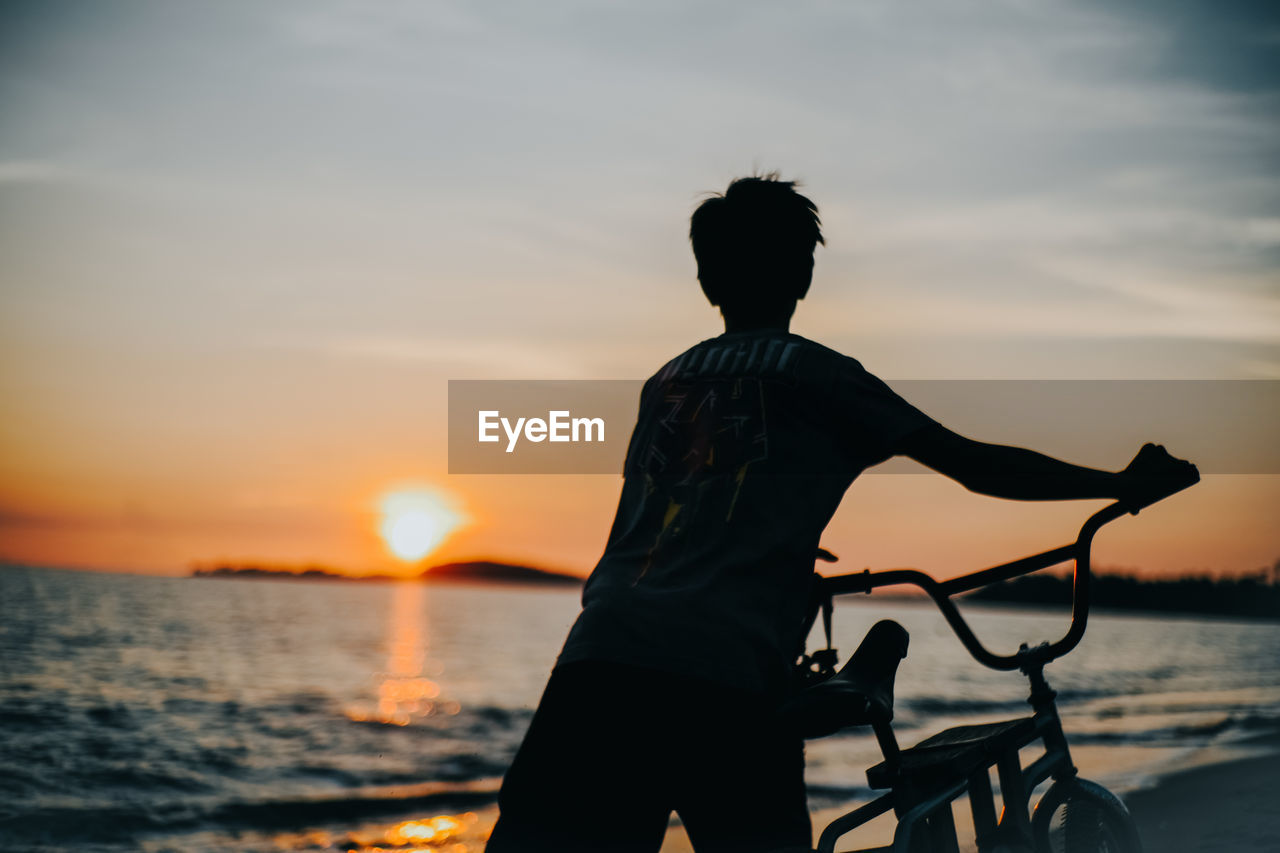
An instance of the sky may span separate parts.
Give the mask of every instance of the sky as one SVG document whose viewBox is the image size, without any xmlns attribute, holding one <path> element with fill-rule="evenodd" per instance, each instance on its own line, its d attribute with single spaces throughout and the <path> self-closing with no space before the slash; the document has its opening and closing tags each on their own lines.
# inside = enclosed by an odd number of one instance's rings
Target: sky
<svg viewBox="0 0 1280 853">
<path fill-rule="evenodd" d="M 695 204 L 736 176 L 773 168 L 801 181 L 821 210 L 827 241 L 792 329 L 852 355 L 887 379 L 1280 379 L 1280 15 L 1270 3 L 1218 2 L 665 2 L 79 2 L 7 0 L 0 9 L 0 560 L 170 574 L 211 562 L 321 563 L 354 572 L 407 571 L 378 534 L 385 495 L 414 488 L 442 493 L 465 521 L 430 559 L 494 557 L 586 574 L 601 552 L 621 484 L 617 476 L 459 476 L 446 471 L 446 380 L 643 378 L 684 348 L 721 330 L 696 285 L 686 226 Z M 973 496 L 943 478 L 864 475 L 828 530 L 827 543 L 853 567 L 913 565 L 947 574 L 1068 541 L 1090 506 L 1015 504 Z M 1255 570 L 1280 558 L 1280 476 L 1216 476 L 1099 539 L 1098 563 L 1153 572 Z"/>
</svg>

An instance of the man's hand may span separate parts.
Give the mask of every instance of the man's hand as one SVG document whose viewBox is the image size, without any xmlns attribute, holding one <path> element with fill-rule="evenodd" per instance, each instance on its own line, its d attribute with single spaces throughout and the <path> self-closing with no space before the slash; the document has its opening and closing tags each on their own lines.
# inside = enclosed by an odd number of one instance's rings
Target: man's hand
<svg viewBox="0 0 1280 853">
<path fill-rule="evenodd" d="M 1185 460 L 1178 459 L 1169 454 L 1162 445 L 1148 444 L 1144 445 L 1127 467 L 1120 474 L 1122 481 L 1122 492 L 1119 499 L 1135 514 L 1141 509 L 1194 484 L 1199 481 L 1199 472 L 1195 465 Z"/>
</svg>

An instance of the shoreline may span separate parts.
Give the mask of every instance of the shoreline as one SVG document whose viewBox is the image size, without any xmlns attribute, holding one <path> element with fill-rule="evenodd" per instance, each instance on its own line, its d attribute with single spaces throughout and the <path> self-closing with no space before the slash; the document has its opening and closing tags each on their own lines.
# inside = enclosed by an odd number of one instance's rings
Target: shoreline
<svg viewBox="0 0 1280 853">
<path fill-rule="evenodd" d="M 1121 795 L 1135 822 L 1147 853 L 1273 853 L 1280 850 L 1280 752 L 1273 751 L 1226 759 L 1212 763 L 1198 763 L 1149 778 L 1150 785 Z M 394 821 L 372 821 L 352 830 L 325 836 L 345 840 L 341 846 L 366 853 L 404 841 L 404 833 L 424 825 L 445 822 L 457 829 L 446 836 L 469 850 L 480 851 L 497 816 L 497 803 L 490 803 L 463 814 L 439 814 L 433 817 L 411 812 Z M 889 814 L 842 838 L 838 850 L 855 850 L 891 844 L 894 824 Z M 685 829 L 674 818 L 664 838 L 660 853 L 694 853 Z M 967 805 L 962 799 L 954 808 L 962 853 L 975 853 Z M 853 803 L 811 811 L 815 840 L 824 827 L 859 804 Z M 275 833 L 275 841 L 302 843 L 322 830 Z M 1276 742 L 1265 744 L 1274 751 Z"/>
</svg>

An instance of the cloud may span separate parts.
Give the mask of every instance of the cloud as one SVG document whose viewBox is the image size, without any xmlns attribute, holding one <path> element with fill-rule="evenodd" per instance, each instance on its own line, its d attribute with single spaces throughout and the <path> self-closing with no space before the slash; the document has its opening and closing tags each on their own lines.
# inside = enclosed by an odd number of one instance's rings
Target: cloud
<svg viewBox="0 0 1280 853">
<path fill-rule="evenodd" d="M 62 180 L 70 176 L 69 171 L 55 163 L 37 160 L 0 160 L 0 184 L 10 183 L 15 184 L 39 183 Z"/>
<path fill-rule="evenodd" d="M 69 228 L 80 202 L 50 200 L 47 232 L 100 252 L 81 252 L 99 298 L 149 326 L 224 336 L 226 327 L 339 341 L 333 351 L 355 357 L 464 363 L 481 370 L 570 369 L 589 327 L 603 350 L 645 334 L 673 312 L 699 307 L 683 230 L 696 194 L 756 165 L 806 177 L 830 227 L 825 272 L 854 278 L 871 269 L 892 276 L 884 284 L 938 305 L 963 281 L 966 299 L 993 316 L 1016 294 L 1032 327 L 1055 327 L 1054 306 L 1085 298 L 1072 312 L 1134 309 L 1145 296 L 1067 276 L 1056 259 L 1076 252 L 1104 279 L 1159 280 L 1178 270 L 1178 286 L 1221 295 L 1228 307 L 1205 316 L 1233 317 L 1254 291 L 1273 292 L 1277 239 L 1274 111 L 1262 109 L 1269 14 L 1262 4 L 1242 5 L 1241 22 L 1212 23 L 1218 6 L 1174 0 L 1167 16 L 1159 3 L 811 3 L 603 4 L 558 0 L 540 5 L 390 2 L 377 6 L 323 1 L 181 6 L 152 1 L 40 18 L 43 29 L 0 82 L 11 168 L 0 180 L 52 180 L 59 174 L 114 176 L 101 223 Z M 1167 63 L 1191 53 L 1218 57 L 1247 42 L 1251 84 L 1233 89 L 1205 85 Z M 99 325 L 92 296 L 33 322 Z M 35 259 L 18 287 L 42 294 L 58 286 L 51 259 Z M 450 335 L 449 343 L 423 343 L 414 333 L 428 327 Z"/>
<path fill-rule="evenodd" d="M 1272 0 L 1124 0 L 1101 4 L 1113 14 L 1126 17 L 1162 34 L 1160 51 L 1149 72 L 1154 76 L 1180 79 L 1219 90 L 1256 95 L 1280 93 L 1280 7 Z"/>
<path fill-rule="evenodd" d="M 550 346 L 544 341 L 470 334 L 463 336 L 410 338 L 406 337 L 343 337 L 321 340 L 278 339 L 267 346 L 323 353 L 345 359 L 416 364 L 433 367 L 456 378 L 500 377 L 505 378 L 548 378 L 567 379 L 592 377 L 591 363 L 560 346 Z"/>
<path fill-rule="evenodd" d="M 1205 275 L 1181 276 L 1172 269 L 1161 275 L 1148 269 L 1128 269 L 1122 264 L 1065 256 L 1046 262 L 1056 273 L 1081 284 L 1121 297 L 1133 306 L 1128 310 L 1111 312 L 1101 317 L 1095 316 L 1076 332 L 1178 338 L 1208 338 L 1280 345 L 1280 295 L 1265 292 L 1261 287 L 1253 292 L 1240 286 L 1240 281 Z"/>
</svg>

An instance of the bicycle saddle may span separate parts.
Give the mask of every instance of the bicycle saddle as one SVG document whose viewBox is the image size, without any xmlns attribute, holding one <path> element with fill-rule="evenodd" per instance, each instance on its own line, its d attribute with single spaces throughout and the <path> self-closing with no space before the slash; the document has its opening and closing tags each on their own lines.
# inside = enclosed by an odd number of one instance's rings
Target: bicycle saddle
<svg viewBox="0 0 1280 853">
<path fill-rule="evenodd" d="M 886 723 L 893 718 L 893 685 L 899 663 L 906 656 L 909 639 L 908 632 L 895 621 L 883 620 L 873 625 L 849 661 L 837 674 L 826 681 L 803 690 L 782 705 L 779 712 L 783 725 L 800 733 L 806 738 L 824 737 L 848 726 Z"/>
</svg>

